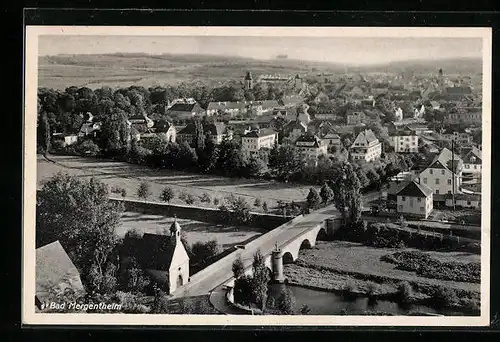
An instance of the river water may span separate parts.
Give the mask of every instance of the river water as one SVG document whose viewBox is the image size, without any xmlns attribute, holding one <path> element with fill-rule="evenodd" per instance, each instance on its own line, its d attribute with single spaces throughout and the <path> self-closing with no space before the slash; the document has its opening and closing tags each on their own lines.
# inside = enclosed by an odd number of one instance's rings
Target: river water
<svg viewBox="0 0 500 342">
<path fill-rule="evenodd" d="M 307 305 L 310 310 L 309 315 L 340 315 L 344 314 L 351 315 L 362 315 L 368 312 L 387 313 L 395 315 L 406 315 L 411 312 L 415 312 L 431 314 L 439 314 L 449 316 L 463 316 L 464 314 L 460 312 L 446 311 L 440 311 L 426 306 L 420 305 L 401 306 L 398 303 L 386 300 L 378 300 L 372 304 L 367 297 L 360 297 L 353 299 L 347 299 L 338 294 L 329 292 L 310 289 L 297 286 L 278 284 L 272 284 L 269 290 L 269 296 L 277 299 L 282 287 L 286 286 L 290 288 L 296 300 L 296 307 L 298 311 L 303 305 Z"/>
</svg>

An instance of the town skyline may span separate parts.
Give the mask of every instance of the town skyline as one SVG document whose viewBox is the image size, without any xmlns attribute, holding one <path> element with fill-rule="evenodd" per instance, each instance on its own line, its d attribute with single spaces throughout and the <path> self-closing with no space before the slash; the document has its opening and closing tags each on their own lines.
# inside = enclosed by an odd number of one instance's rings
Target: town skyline
<svg viewBox="0 0 500 342">
<path fill-rule="evenodd" d="M 413 61 L 459 59 L 480 59 L 482 55 L 482 40 L 477 38 L 420 38 L 348 37 L 260 37 L 180 36 L 68 36 L 39 36 L 39 56 L 107 54 L 126 53 L 146 53 L 152 55 L 170 54 L 175 55 L 207 55 L 246 58 L 260 60 L 273 60 L 280 55 L 286 55 L 288 59 L 310 62 L 321 62 L 353 66 L 385 64 L 406 61 Z"/>
</svg>

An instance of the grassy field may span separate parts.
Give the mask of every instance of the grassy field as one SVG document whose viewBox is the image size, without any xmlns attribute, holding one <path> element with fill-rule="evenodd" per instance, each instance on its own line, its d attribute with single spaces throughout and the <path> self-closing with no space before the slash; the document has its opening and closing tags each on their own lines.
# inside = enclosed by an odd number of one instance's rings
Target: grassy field
<svg viewBox="0 0 500 342">
<path fill-rule="evenodd" d="M 224 225 L 219 225 L 191 220 L 176 218 L 184 232 L 186 232 L 188 242 L 192 244 L 196 242 L 204 242 L 215 239 L 221 245 L 223 249 L 227 249 L 259 236 L 264 232 L 255 228 Z M 122 223 L 117 232 L 118 236 L 123 237 L 127 231 L 134 229 L 142 233 L 165 234 L 170 234 L 169 230 L 174 218 L 157 215 L 150 215 L 134 212 L 125 212 L 122 216 Z"/>
<path fill-rule="evenodd" d="M 396 265 L 381 261 L 380 257 L 396 252 L 394 249 L 368 247 L 360 244 L 341 241 L 333 242 L 320 242 L 311 250 L 302 250 L 298 260 L 298 265 L 287 266 L 287 274 L 296 282 L 306 280 L 309 284 L 320 287 L 321 283 L 330 282 L 327 288 L 334 286 L 337 282 L 344 281 L 349 274 L 365 275 L 369 277 L 390 279 L 396 282 L 405 281 L 427 285 L 443 285 L 447 287 L 468 291 L 479 292 L 480 286 L 479 284 L 430 279 L 419 276 L 412 272 L 396 269 Z M 471 262 L 480 262 L 480 255 L 458 252 L 423 252 L 440 261 Z M 307 269 L 310 265 L 313 269 L 317 267 L 325 267 L 336 276 L 328 277 L 320 276 L 314 277 L 315 272 L 302 270 L 298 268 Z M 402 249 L 396 251 L 411 250 L 413 249 Z M 313 281 L 320 282 L 313 285 Z"/>
<path fill-rule="evenodd" d="M 294 201 L 299 202 L 305 199 L 309 190 L 308 186 L 286 184 L 268 181 L 226 178 L 217 176 L 188 173 L 170 170 L 155 170 L 147 167 L 118 162 L 97 159 L 68 156 L 53 156 L 49 157 L 56 163 L 45 160 L 42 156 L 38 156 L 37 165 L 37 182 L 39 186 L 46 180 L 58 172 L 65 172 L 84 179 L 88 179 L 93 176 L 112 187 L 121 187 L 126 189 L 128 197 L 137 198 L 136 192 L 141 182 L 146 180 L 150 185 L 152 193 L 150 200 L 159 200 L 159 195 L 164 187 L 170 187 L 175 191 L 176 196 L 171 203 L 185 204 L 178 197 L 181 192 L 192 194 L 197 200 L 196 205 L 216 208 L 215 204 L 201 203 L 198 198 L 206 192 L 212 199 L 217 198 L 221 200 L 230 193 L 245 198 L 249 204 L 253 205 L 256 198 L 266 201 L 269 208 L 275 207 L 279 200 L 289 202 Z M 253 211 L 263 211 L 254 206 Z"/>
</svg>

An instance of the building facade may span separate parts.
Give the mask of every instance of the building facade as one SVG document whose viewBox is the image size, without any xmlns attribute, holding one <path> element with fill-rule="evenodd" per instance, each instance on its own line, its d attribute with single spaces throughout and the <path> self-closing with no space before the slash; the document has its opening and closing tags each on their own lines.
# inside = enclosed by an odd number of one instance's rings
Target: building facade
<svg viewBox="0 0 500 342">
<path fill-rule="evenodd" d="M 243 153 L 248 156 L 254 156 L 260 154 L 261 149 L 270 149 L 277 143 L 278 137 L 278 133 L 271 129 L 256 129 L 248 132 L 242 136 L 242 140 L 241 149 Z"/>
<path fill-rule="evenodd" d="M 416 216 L 426 218 L 429 216 L 433 209 L 433 193 L 432 189 L 424 184 L 419 184 L 418 181 L 413 181 L 409 183 L 401 190 L 397 194 L 397 212 L 411 216 Z"/>
<path fill-rule="evenodd" d="M 380 159 L 382 151 L 382 147 L 380 141 L 376 137 L 372 130 L 364 130 L 358 134 L 355 140 L 350 148 L 350 155 L 353 160 L 364 160 L 368 162 Z"/>
<path fill-rule="evenodd" d="M 347 114 L 347 124 L 350 125 L 358 125 L 364 123 L 366 120 L 366 116 L 364 112 L 353 112 Z"/>
<path fill-rule="evenodd" d="M 327 145 L 320 139 L 314 135 L 303 135 L 295 141 L 295 146 L 301 153 L 308 162 L 317 163 L 319 156 L 328 154 Z"/>
<path fill-rule="evenodd" d="M 394 148 L 396 153 L 418 153 L 418 140 L 419 138 L 416 132 L 407 128 L 397 131 L 392 137 Z"/>
</svg>

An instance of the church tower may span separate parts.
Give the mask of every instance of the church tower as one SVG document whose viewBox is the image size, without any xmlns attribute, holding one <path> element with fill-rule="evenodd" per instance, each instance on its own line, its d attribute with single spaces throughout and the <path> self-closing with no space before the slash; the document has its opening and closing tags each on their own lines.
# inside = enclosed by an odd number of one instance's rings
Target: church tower
<svg viewBox="0 0 500 342">
<path fill-rule="evenodd" d="M 176 245 L 181 243 L 181 228 L 175 217 L 173 222 L 170 228 L 171 237 L 171 241 L 176 244 Z"/>
<path fill-rule="evenodd" d="M 253 79 L 251 73 L 248 71 L 244 79 L 244 88 L 245 90 L 249 90 L 253 88 Z"/>
</svg>

